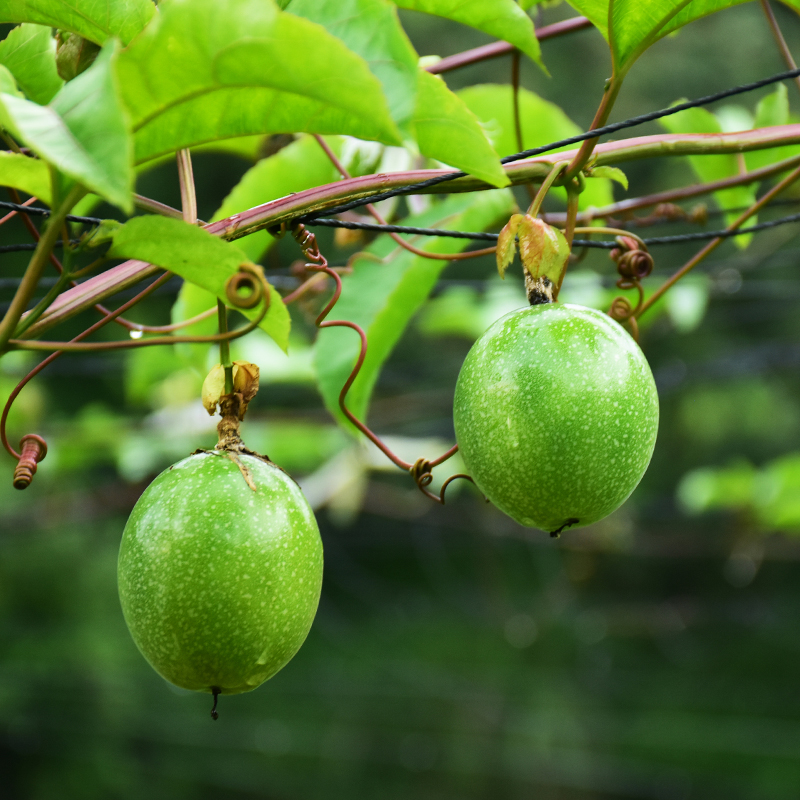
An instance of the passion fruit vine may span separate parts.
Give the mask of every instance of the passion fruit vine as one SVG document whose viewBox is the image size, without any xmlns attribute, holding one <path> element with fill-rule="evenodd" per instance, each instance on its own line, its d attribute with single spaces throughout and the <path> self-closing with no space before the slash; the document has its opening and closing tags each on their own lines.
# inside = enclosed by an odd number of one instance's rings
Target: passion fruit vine
<svg viewBox="0 0 800 800">
<path fill-rule="evenodd" d="M 313 622 L 320 595 L 323 563 L 321 539 L 314 515 L 296 482 L 272 462 L 247 450 L 239 438 L 237 408 L 241 395 L 221 399 L 220 443 L 215 451 L 195 453 L 161 473 L 138 500 L 124 530 L 118 562 L 119 593 L 125 620 L 140 651 L 160 675 L 179 687 L 214 694 L 231 694 L 250 691 L 278 672 L 299 650 Z"/>
</svg>

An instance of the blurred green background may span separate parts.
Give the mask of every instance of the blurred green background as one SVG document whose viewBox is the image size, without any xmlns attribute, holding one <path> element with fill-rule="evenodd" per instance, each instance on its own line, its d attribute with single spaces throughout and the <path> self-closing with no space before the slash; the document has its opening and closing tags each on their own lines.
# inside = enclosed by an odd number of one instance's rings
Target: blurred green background
<svg viewBox="0 0 800 800">
<path fill-rule="evenodd" d="M 214 423 L 200 407 L 197 360 L 161 347 L 120 355 L 86 354 L 60 358 L 25 390 L 9 423 L 12 440 L 34 429 L 47 437 L 51 451 L 26 493 L 12 490 L 10 458 L 0 487 L 0 795 L 8 800 L 66 798 L 529 798 L 563 800 L 598 798 L 776 800 L 800 795 L 800 296 L 798 227 L 792 224 L 757 235 L 745 250 L 728 242 L 652 316 L 640 339 L 660 389 L 662 420 L 653 464 L 631 500 L 605 521 L 553 541 L 542 532 L 522 528 L 486 504 L 470 486 L 454 484 L 445 508 L 429 503 L 403 475 L 335 427 L 317 395 L 311 358 L 318 296 L 292 307 L 294 335 L 290 359 L 257 333 L 235 349 L 261 366 L 263 386 L 242 428 L 247 442 L 298 476 L 317 513 L 326 550 L 321 606 L 308 641 L 287 668 L 254 693 L 222 698 L 218 723 L 209 719 L 210 697 L 172 688 L 149 668 L 128 636 L 116 594 L 116 552 L 128 512 L 150 479 L 170 463 L 214 441 Z M 518 268 L 500 283 L 491 259 L 449 265 L 433 299 L 409 328 L 381 376 L 368 422 L 407 457 L 442 452 L 452 441 L 452 393 L 458 369 L 472 341 L 496 316 L 523 303 Z M 784 70 L 757 2 L 746 4 L 694 24 L 648 51 L 629 77 L 612 118 L 620 119 Z M 587 31 L 542 44 L 551 78 L 523 63 L 523 86 L 559 104 L 581 128 L 589 124 L 610 66 L 601 36 Z M 200 218 L 208 219 L 252 163 L 232 155 L 195 154 Z M 419 54 L 444 56 L 488 41 L 477 32 L 421 15 L 402 13 Z M 606 307 L 615 295 L 613 265 L 602 251 L 591 251 L 565 280 L 565 299 Z M 643 161 L 626 166 L 633 196 L 695 181 L 689 162 Z M 510 59 L 502 58 L 446 75 L 450 88 L 510 80 Z M 140 176 L 138 192 L 179 205 L 175 165 L 165 164 Z M 297 247 L 283 239 L 263 259 L 271 280 L 290 289 Z M 131 315 L 141 322 L 164 324 L 180 287 L 175 281 Z M 4 398 L 36 359 L 13 354 L 0 362 L 0 395 Z M 656 283 L 681 265 L 697 246 L 656 249 Z M 26 259 L 18 254 L 3 256 L 0 301 L 6 304 Z M 354 245 L 339 246 L 329 230 L 317 230 L 322 249 L 334 264 L 344 264 Z M 800 54 L 800 18 L 775 6 L 793 53 Z M 28 240 L 17 219 L 0 229 L 1 244 Z M 89 313 L 58 330 L 66 338 L 97 319 Z M 543 8 L 544 24 L 573 14 L 559 5 Z M 684 223 L 647 228 L 654 235 L 690 230 Z M 740 100 L 750 115 L 768 89 Z M 790 107 L 800 109 L 798 89 L 787 85 Z M 722 226 L 711 202 L 709 227 Z M 661 131 L 655 124 L 631 135 Z"/>
</svg>

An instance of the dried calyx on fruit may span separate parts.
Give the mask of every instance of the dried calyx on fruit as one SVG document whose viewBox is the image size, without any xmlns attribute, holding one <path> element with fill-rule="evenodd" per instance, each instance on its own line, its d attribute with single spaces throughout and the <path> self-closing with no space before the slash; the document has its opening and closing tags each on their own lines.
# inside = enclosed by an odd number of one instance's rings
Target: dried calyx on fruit
<svg viewBox="0 0 800 800">
<path fill-rule="evenodd" d="M 118 563 L 119 592 L 125 620 L 140 651 L 159 674 L 178 686 L 215 695 L 212 716 L 215 720 L 217 695 L 250 691 L 272 676 L 292 658 L 305 639 L 317 610 L 322 578 L 322 546 L 315 518 L 297 483 L 270 460 L 246 448 L 239 435 L 239 422 L 258 387 L 258 367 L 237 361 L 233 393 L 213 395 L 219 376 L 216 367 L 206 381 L 203 398 L 207 408 L 213 399 L 220 410 L 219 441 L 214 451 L 198 451 L 161 473 L 145 491 L 132 512 L 123 534 Z"/>
<path fill-rule="evenodd" d="M 496 255 L 499 274 L 504 278 L 507 267 L 512 263 L 517 246 L 517 241 L 525 278 L 525 285 L 529 303 L 533 305 L 553 302 L 557 297 L 568 261 L 570 252 L 569 244 L 561 231 L 530 215 L 514 214 L 501 231 L 498 239 Z"/>
</svg>

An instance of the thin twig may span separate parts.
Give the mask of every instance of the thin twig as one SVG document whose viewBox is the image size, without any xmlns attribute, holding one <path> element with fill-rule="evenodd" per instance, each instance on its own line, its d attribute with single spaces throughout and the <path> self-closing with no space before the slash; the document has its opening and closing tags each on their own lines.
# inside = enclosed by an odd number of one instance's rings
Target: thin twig
<svg viewBox="0 0 800 800">
<path fill-rule="evenodd" d="M 793 70 L 797 68 L 796 64 L 778 24 L 777 20 L 771 7 L 768 0 L 760 0 L 761 7 L 770 27 L 773 36 L 784 60 L 788 67 Z M 800 75 L 794 79 L 796 85 L 800 90 Z"/>
<path fill-rule="evenodd" d="M 667 291 L 718 247 L 725 239 L 721 237 L 716 237 L 703 248 L 672 276 L 643 303 L 636 314 L 638 318 L 657 302 Z M 763 206 L 787 188 L 800 177 L 800 167 L 798 167 L 775 186 L 728 226 L 727 230 L 732 231 L 737 229 L 748 219 L 759 211 Z"/>
<path fill-rule="evenodd" d="M 428 72 L 439 74 L 508 54 L 513 50 L 514 46 L 504 41 L 500 41 L 469 50 L 442 59 L 436 63 L 426 68 Z M 536 30 L 537 39 L 541 41 L 562 36 L 577 31 L 592 27 L 592 23 L 586 18 L 581 16 L 568 19 Z"/>
</svg>

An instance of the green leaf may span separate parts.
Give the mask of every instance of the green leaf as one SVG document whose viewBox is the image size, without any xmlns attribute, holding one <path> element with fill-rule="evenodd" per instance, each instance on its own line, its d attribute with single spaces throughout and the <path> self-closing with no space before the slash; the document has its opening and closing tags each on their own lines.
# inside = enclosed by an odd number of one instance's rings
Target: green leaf
<svg viewBox="0 0 800 800">
<path fill-rule="evenodd" d="M 171 271 L 211 293 L 233 308 L 225 293 L 225 282 L 249 259 L 239 248 L 197 227 L 176 219 L 150 215 L 132 218 L 114 234 L 113 244 L 108 253 L 109 257 L 142 260 Z M 287 346 L 290 323 L 288 312 L 278 292 L 270 286 L 270 308 L 260 325 L 284 350 Z M 251 310 L 236 309 L 251 319 L 257 317 L 262 307 L 260 304 Z"/>
<path fill-rule="evenodd" d="M 783 125 L 790 123 L 788 95 L 786 84 L 779 84 L 774 91 L 760 100 L 757 106 L 753 128 L 759 128 Z M 748 170 L 755 170 L 771 164 L 800 154 L 800 146 L 788 146 L 749 152 L 744 155 L 746 165 Z"/>
<path fill-rule="evenodd" d="M 304 136 L 270 157 L 260 161 L 246 173 L 225 199 L 211 221 L 216 221 L 290 194 L 335 181 L 339 178 L 339 174 L 315 139 L 310 136 Z M 275 240 L 265 229 L 238 240 L 237 245 L 252 261 L 258 261 L 266 250 Z M 328 142 L 337 154 L 341 146 L 341 140 L 331 138 Z"/>
<path fill-rule="evenodd" d="M 461 90 L 458 95 L 475 115 L 497 151 L 504 156 L 518 151 L 513 112 L 513 88 L 507 85 L 481 84 Z M 581 133 L 582 129 L 576 124 L 556 105 L 525 89 L 519 89 L 520 117 L 524 150 Z M 585 190 L 579 195 L 579 205 L 582 210 L 591 206 L 602 207 L 613 202 L 610 180 L 602 178 L 587 182 Z M 551 195 L 566 200 L 566 192 L 561 186 L 551 189 Z"/>
<path fill-rule="evenodd" d="M 13 96 L 22 98 L 24 95 L 18 87 L 16 80 L 12 74 L 4 65 L 0 64 L 0 93 L 8 94 Z"/>
<path fill-rule="evenodd" d="M 695 20 L 720 10 L 740 4 L 743 0 L 645 0 L 567 0 L 572 6 L 592 22 L 609 42 L 611 48 L 615 74 L 621 77 L 642 53 L 656 41 Z"/>
<path fill-rule="evenodd" d="M 458 96 L 450 91 L 443 80 L 437 76 L 420 70 L 417 101 L 413 125 L 416 139 L 423 154 L 469 173 L 495 186 L 507 186 L 510 182 L 500 163 L 499 158 L 475 116 Z"/>
<path fill-rule="evenodd" d="M 448 262 L 420 257 L 400 248 L 387 235 L 382 235 L 368 249 L 366 254 L 353 260 L 353 273 L 343 278 L 343 292 L 329 318 L 333 320 L 350 320 L 360 325 L 367 333 L 369 346 L 363 366 L 347 397 L 347 406 L 363 420 L 380 370 L 411 319 L 426 299 Z M 472 197 L 453 196 L 421 215 L 405 220 L 409 224 L 456 229 L 481 230 L 508 219 L 514 208 L 513 196 L 508 190 L 480 193 Z M 320 331 L 315 348 L 315 360 L 320 391 L 329 410 L 342 422 L 343 418 L 338 407 L 338 395 L 353 366 L 359 351 L 359 338 L 354 331 L 344 328 L 331 328 Z M 438 253 L 456 253 L 466 248 L 465 240 L 438 238 L 426 241 L 423 249 Z"/>
<path fill-rule="evenodd" d="M 19 86 L 29 99 L 40 104 L 47 104 L 60 89 L 63 83 L 56 70 L 55 51 L 56 45 L 49 28 L 32 24 L 24 24 L 12 30 L 0 44 L 0 63 L 7 67 L 14 76 Z"/>
<path fill-rule="evenodd" d="M 542 67 L 539 43 L 536 37 L 532 20 L 513 0 L 393 0 L 398 7 L 444 17 L 482 31 L 494 37 L 508 42 L 514 45 Z"/>
<path fill-rule="evenodd" d="M 680 112 L 660 120 L 661 125 L 672 133 L 721 133 L 723 129 L 718 117 L 702 107 Z M 687 157 L 691 167 L 702 181 L 709 182 L 721 180 L 738 175 L 744 165 L 734 153 L 727 155 L 703 155 Z M 715 200 L 723 210 L 749 206 L 755 201 L 756 187 L 751 185 L 730 188 L 713 193 Z M 743 250 L 751 240 L 750 235 L 734 237 L 735 245 Z M 724 217 L 729 225 L 741 212 L 731 212 Z M 757 218 L 753 217 L 747 224 L 754 224 Z"/>
<path fill-rule="evenodd" d="M 178 149 L 220 139 L 262 133 L 311 132 L 326 134 L 341 133 L 398 145 L 400 135 L 392 119 L 379 82 L 370 72 L 367 63 L 321 27 L 302 18 L 279 11 L 272 0 L 172 0 L 121 56 L 117 65 L 125 103 L 132 113 L 137 164 Z"/>
<path fill-rule="evenodd" d="M 125 115 L 117 96 L 112 64 L 117 44 L 112 41 L 98 56 L 92 67 L 64 86 L 48 107 L 7 95 L 0 95 L 0 122 L 36 153 L 63 174 L 128 212 L 132 211 L 131 193 L 133 182 L 130 136 Z M 60 179 L 59 192 L 65 193 L 69 183 Z"/>
<path fill-rule="evenodd" d="M 0 183 L 4 186 L 8 186 L 22 191 L 32 196 L 36 196 L 48 205 L 51 205 L 51 194 L 50 173 L 46 163 L 40 160 L 31 158 L 24 155 L 0 151 Z"/>
<path fill-rule="evenodd" d="M 588 177 L 597 178 L 606 178 L 615 181 L 621 185 L 627 190 L 629 185 L 627 177 L 621 169 L 615 167 L 605 166 L 601 166 L 593 168 L 587 172 Z"/>
<path fill-rule="evenodd" d="M 112 37 L 119 38 L 125 46 L 142 30 L 155 13 L 155 7 L 151 0 L 4 0 L 0 13 L 0 22 L 33 23 L 74 32 L 101 45 Z"/>
<path fill-rule="evenodd" d="M 399 21 L 396 8 L 389 0 L 293 0 L 286 9 L 291 13 L 308 19 L 319 24 L 367 62 L 371 71 L 381 83 L 393 119 L 401 129 L 407 129 L 414 113 L 417 85 L 418 57 Z"/>
</svg>

